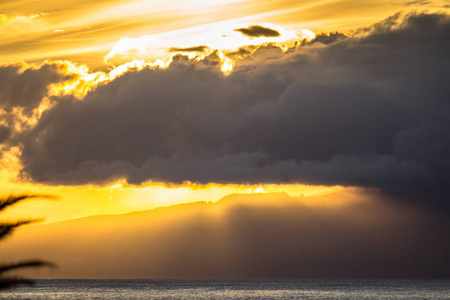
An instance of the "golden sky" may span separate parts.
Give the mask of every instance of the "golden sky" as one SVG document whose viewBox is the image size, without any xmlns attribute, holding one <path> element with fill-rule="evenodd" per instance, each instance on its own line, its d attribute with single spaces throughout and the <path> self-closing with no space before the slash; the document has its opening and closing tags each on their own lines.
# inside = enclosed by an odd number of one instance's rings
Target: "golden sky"
<svg viewBox="0 0 450 300">
<path fill-rule="evenodd" d="M 47 59 L 63 59 L 86 64 L 91 67 L 105 69 L 104 59 L 116 45 L 125 39 L 142 39 L 137 41 L 144 58 L 155 60 L 164 56 L 165 50 L 171 47 L 188 47 L 204 45 L 214 48 L 234 48 L 246 44 L 247 40 L 237 35 L 230 37 L 222 37 L 228 34 L 232 34 L 234 29 L 250 24 L 271 24 L 277 28 L 299 33 L 303 28 L 316 33 L 334 31 L 348 32 L 361 27 L 367 26 L 399 11 L 423 10 L 438 11 L 445 11 L 446 1 L 378 1 L 334 0 L 312 1 L 259 1 L 254 0 L 204 1 L 76 1 L 42 1 L 19 0 L 0 2 L 0 32 L 3 37 L 0 42 L 0 61 L 5 64 L 19 61 L 38 62 Z"/>
</svg>

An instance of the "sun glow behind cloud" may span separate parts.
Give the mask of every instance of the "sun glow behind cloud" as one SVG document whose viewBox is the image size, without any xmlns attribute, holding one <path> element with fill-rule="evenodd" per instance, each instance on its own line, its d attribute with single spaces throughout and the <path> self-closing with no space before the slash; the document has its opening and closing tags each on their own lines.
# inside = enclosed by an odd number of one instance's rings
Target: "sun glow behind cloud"
<svg viewBox="0 0 450 300">
<path fill-rule="evenodd" d="M 82 101 L 87 94 L 97 88 L 132 70 L 141 70 L 145 68 L 167 68 L 176 55 L 181 54 L 199 62 L 210 55 L 217 55 L 223 74 L 230 74 L 239 58 L 232 57 L 229 53 L 245 46 L 253 46 L 252 51 L 265 44 L 272 43 L 284 51 L 296 41 L 314 38 L 315 34 L 312 30 L 343 29 L 348 30 L 360 24 L 371 23 L 369 16 L 357 20 L 355 14 L 361 11 L 361 7 L 356 1 L 347 1 L 349 9 L 345 11 L 337 6 L 338 1 L 283 1 L 283 5 L 277 2 L 243 1 L 172 1 L 166 2 L 146 1 L 100 1 L 96 3 L 86 3 L 73 11 L 73 15 L 69 17 L 62 4 L 55 4 L 54 8 L 35 2 L 31 8 L 34 12 L 15 8 L 13 4 L 0 4 L 4 11 L 17 11 L 17 14 L 0 14 L 0 32 L 8 36 L 0 45 L 2 62 L 16 61 L 18 57 L 26 61 L 37 60 L 37 64 L 23 64 L 23 69 L 38 68 L 45 63 L 57 65 L 65 80 L 49 85 L 49 92 L 37 108 L 30 113 L 16 107 L 10 112 L 2 111 L 0 116 L 12 115 L 15 122 L 14 126 L 17 133 L 35 126 L 42 115 L 53 106 L 52 97 L 73 96 Z M 158 183 L 147 183 L 142 186 L 130 186 L 121 181 L 103 186 L 87 186 L 72 188 L 35 185 L 17 179 L 21 167 L 18 158 L 21 148 L 15 146 L 4 153 L 2 176 L 11 188 L 5 188 L 4 192 L 17 191 L 42 191 L 64 195 L 73 204 L 77 198 L 87 199 L 74 206 L 79 210 L 50 216 L 49 221 L 59 216 L 70 217 L 102 213 L 118 213 L 126 211 L 152 208 L 156 206 L 200 200 L 214 201 L 229 193 L 240 193 L 270 191 L 286 191 L 293 195 L 308 194 L 307 190 L 328 191 L 328 188 L 296 185 L 256 186 L 197 186 L 189 183 L 184 186 L 168 187 Z M 252 37 L 235 30 L 256 25 L 262 26 L 279 32 L 280 36 Z M 379 5 L 373 1 L 374 15 L 380 14 Z M 188 49 L 206 45 L 205 51 L 192 51 Z M 91 56 L 95 62 L 89 65 L 75 62 L 89 60 Z M 443 5 L 443 1 L 436 1 L 435 6 Z M 91 65 L 103 71 L 92 71 Z M 93 207 L 84 211 L 83 205 Z M 389 10 L 398 9 L 392 5 Z M 42 64 L 42 60 L 50 58 Z M 45 204 L 45 210 L 50 208 Z"/>
<path fill-rule="evenodd" d="M 180 53 L 188 56 L 192 58 L 196 56 L 202 58 L 205 54 L 203 50 L 207 48 L 211 51 L 218 50 L 222 52 L 227 51 L 233 51 L 245 46 L 255 46 L 270 43 L 274 43 L 280 46 L 290 46 L 296 41 L 301 40 L 305 38 L 309 40 L 314 38 L 315 34 L 311 31 L 306 29 L 286 29 L 276 24 L 264 23 L 258 24 L 276 31 L 280 36 L 270 36 L 250 37 L 236 31 L 237 28 L 246 27 L 253 25 L 248 23 L 237 23 L 233 21 L 225 21 L 216 23 L 204 25 L 153 35 L 145 35 L 138 37 L 125 37 L 120 39 L 117 43 L 105 57 L 105 63 L 113 64 L 122 63 L 136 59 L 141 60 L 152 61 L 161 60 L 167 63 L 175 53 Z M 226 66 L 222 69 L 226 72 L 230 71 L 233 63 L 229 60 L 223 62 Z M 201 51 L 192 51 L 198 46 L 202 45 Z M 183 51 L 183 49 L 189 49 L 189 51 Z M 173 51 L 173 49 L 178 49 L 178 51 Z"/>
</svg>

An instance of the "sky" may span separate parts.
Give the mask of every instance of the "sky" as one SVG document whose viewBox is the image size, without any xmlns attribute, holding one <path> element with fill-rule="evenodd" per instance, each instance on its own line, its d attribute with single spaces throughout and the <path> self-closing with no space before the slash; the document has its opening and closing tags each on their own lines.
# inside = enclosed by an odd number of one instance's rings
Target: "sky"
<svg viewBox="0 0 450 300">
<path fill-rule="evenodd" d="M 211 215 L 212 220 L 201 224 L 194 218 L 184 220 L 198 230 L 203 242 L 211 236 L 203 231 L 223 224 L 221 230 L 211 232 L 229 246 L 218 252 L 218 258 L 235 266 L 220 274 L 221 267 L 195 274 L 174 267 L 169 273 L 135 273 L 137 277 L 238 277 L 351 277 L 352 272 L 330 273 L 331 260 L 341 258 L 350 265 L 372 262 L 368 271 L 352 274 L 363 277 L 384 276 L 393 260 L 405 255 L 411 260 L 402 262 L 397 276 L 416 277 L 449 277 L 442 267 L 450 263 L 433 261 L 424 269 L 424 258 L 440 251 L 448 244 L 450 157 L 450 89 L 450 32 L 449 1 L 356 1 L 352 0 L 296 1 L 177 1 L 49 1 L 16 0 L 0 2 L 0 175 L 0 193 L 55 195 L 58 199 L 34 199 L 8 210 L 3 218 L 44 218 L 46 223 L 110 214 L 117 215 L 198 201 L 215 202 L 214 208 L 198 212 L 196 206 L 184 206 L 188 215 Z M 258 258 L 250 265 L 248 274 L 239 269 L 240 261 L 253 255 L 255 244 L 262 245 L 263 257 L 285 257 L 290 261 L 312 261 L 324 266 L 322 272 L 296 273 L 284 262 L 258 269 Z M 254 244 L 241 243 L 233 224 L 235 216 L 243 227 L 259 228 Z M 284 211 L 274 210 L 272 216 L 263 195 L 291 210 L 306 222 L 284 222 Z M 354 262 L 347 252 L 355 245 L 351 235 L 358 223 L 365 229 L 356 235 L 364 251 Z M 299 248 L 306 240 L 292 238 L 298 230 L 311 242 L 312 251 L 302 254 L 286 249 L 291 245 Z M 169 213 L 168 221 L 150 225 L 177 230 L 181 223 L 176 214 Z M 279 242 L 281 251 L 268 247 L 281 226 L 289 231 Z M 414 248 L 412 252 L 399 244 L 399 237 L 387 234 L 394 228 L 405 233 L 405 243 Z M 325 251 L 336 247 L 334 236 L 340 236 L 346 245 L 338 255 Z M 254 198 L 255 206 L 240 208 L 240 193 Z M 339 235 L 320 223 L 337 224 L 345 219 Z M 178 234 L 170 235 L 170 243 L 162 240 L 161 253 L 177 241 Z M 229 210 L 222 205 L 230 194 L 237 199 Z M 113 276 L 133 278 L 133 274 L 119 269 Z M 385 243 L 395 250 L 395 255 L 386 257 Z M 59 276 L 82 276 L 79 269 Z M 191 245 L 185 253 L 205 253 Z M 374 261 L 385 261 L 386 269 L 375 267 Z M 413 243 L 415 238 L 429 244 L 428 248 Z M 263 216 L 272 221 L 263 226 L 259 219 Z M 242 209 L 250 211 L 248 218 L 237 213 Z M 98 279 L 108 273 L 90 273 Z M 148 241 L 158 242 L 160 238 L 152 235 Z M 322 230 L 321 240 L 312 238 Z M 29 240 L 25 234 L 17 242 Z M 374 226 L 381 222 L 390 226 Z"/>
</svg>

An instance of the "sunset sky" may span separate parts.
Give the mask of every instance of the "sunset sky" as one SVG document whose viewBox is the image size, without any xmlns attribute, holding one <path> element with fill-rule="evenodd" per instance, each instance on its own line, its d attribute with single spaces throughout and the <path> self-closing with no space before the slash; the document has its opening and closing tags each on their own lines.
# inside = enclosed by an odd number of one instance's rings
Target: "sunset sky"
<svg viewBox="0 0 450 300">
<path fill-rule="evenodd" d="M 405 228 L 421 219 L 429 237 L 436 233 L 436 243 L 425 250 L 417 246 L 415 259 L 438 250 L 438 243 L 449 242 L 447 229 L 450 213 L 450 31 L 450 0 L 384 1 L 329 0 L 317 1 L 270 0 L 166 1 L 140 0 L 54 1 L 13 0 L 0 2 L 0 189 L 2 195 L 29 193 L 55 196 L 59 199 L 33 199 L 8 210 L 2 218 L 43 217 L 47 223 L 108 214 L 121 214 L 198 201 L 216 202 L 229 195 L 255 194 L 255 204 L 263 194 L 286 195 L 298 202 L 299 218 L 309 219 L 303 208 L 315 210 L 309 225 L 328 221 L 330 209 L 346 220 L 342 235 L 345 241 L 360 217 L 353 213 L 358 203 L 365 203 L 362 216 L 372 211 L 391 216 L 404 216 L 402 224 L 375 215 L 366 223 L 368 232 L 377 232 L 373 224 L 383 222 Z M 428 277 L 450 276 L 448 272 L 430 268 Z M 151 273 L 163 276 L 184 277 L 175 271 L 171 273 Z M 293 233 L 300 224 L 293 222 L 287 225 Z M 407 233 L 404 241 L 412 241 L 415 235 Z M 275 229 L 283 213 L 273 219 Z M 407 250 L 398 245 L 398 256 Z M 309 230 L 304 236 L 317 234 Z M 258 277 L 256 271 L 247 277 Z"/>
</svg>

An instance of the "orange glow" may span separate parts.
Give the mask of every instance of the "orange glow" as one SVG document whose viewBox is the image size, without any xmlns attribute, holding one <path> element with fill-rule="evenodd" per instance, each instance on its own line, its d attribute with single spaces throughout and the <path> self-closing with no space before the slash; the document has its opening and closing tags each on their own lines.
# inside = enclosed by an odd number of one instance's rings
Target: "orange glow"
<svg viewBox="0 0 450 300">
<path fill-rule="evenodd" d="M 188 184 L 172 186 L 161 183 L 151 183 L 140 186 L 127 185 L 124 180 L 107 186 L 96 186 L 92 185 L 78 186 L 52 186 L 27 183 L 3 183 L 0 191 L 2 195 L 26 193 L 31 194 L 48 194 L 60 196 L 58 201 L 36 200 L 23 203 L 19 206 L 11 208 L 4 215 L 10 218 L 28 217 L 33 218 L 45 218 L 46 222 L 52 222 L 82 217 L 91 215 L 112 214 L 121 214 L 134 211 L 145 210 L 163 206 L 201 201 L 215 202 L 228 195 L 237 193 L 242 194 L 285 192 L 292 196 L 298 196 L 300 201 L 306 205 L 323 205 L 323 203 L 314 202 L 314 196 L 346 190 L 342 187 L 309 186 L 297 184 L 287 185 L 226 185 L 210 184 L 206 185 Z"/>
</svg>

